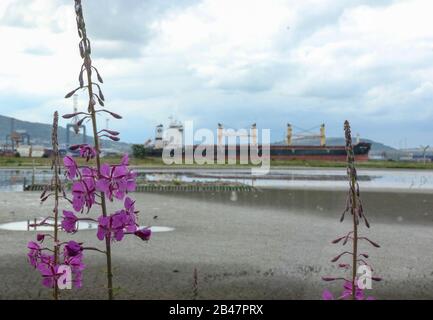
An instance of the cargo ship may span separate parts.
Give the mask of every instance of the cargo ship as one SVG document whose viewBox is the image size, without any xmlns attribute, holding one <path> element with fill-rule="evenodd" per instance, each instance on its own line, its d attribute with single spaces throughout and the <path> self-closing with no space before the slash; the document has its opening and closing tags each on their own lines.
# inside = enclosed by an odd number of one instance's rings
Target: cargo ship
<svg viewBox="0 0 433 320">
<path fill-rule="evenodd" d="M 342 161 L 346 161 L 346 150 L 345 145 L 326 145 L 325 126 L 323 123 L 320 127 L 320 134 L 298 135 L 292 134 L 292 126 L 288 124 L 285 144 L 271 144 L 268 151 L 271 160 L 297 160 Z M 231 135 L 225 131 L 222 125 L 218 123 L 218 144 L 206 147 L 200 144 L 200 150 L 203 150 L 201 155 L 206 156 L 206 150 L 213 150 L 215 162 L 218 156 L 223 157 L 227 160 L 233 158 L 239 160 L 241 150 L 247 150 L 249 155 L 256 154 L 261 158 L 263 151 L 263 146 L 257 143 L 257 127 L 254 123 L 245 137 L 251 143 L 244 145 L 223 145 L 224 138 Z M 164 129 L 162 124 L 156 127 L 156 135 L 154 144 L 150 144 L 150 139 L 145 146 L 145 155 L 148 157 L 162 157 L 163 148 L 170 142 L 170 146 L 179 146 L 174 148 L 182 153 L 182 157 L 185 158 L 185 154 L 191 154 L 191 150 L 186 150 L 182 143 L 183 141 L 183 127 L 181 123 L 177 122 L 172 122 L 169 126 L 170 134 L 170 138 L 164 137 Z M 353 148 L 356 161 L 367 161 L 369 157 L 368 155 L 371 148 L 371 143 L 359 141 L 359 137 L 357 137 L 357 141 L 353 144 Z M 316 138 L 320 139 L 320 145 L 302 145 L 301 143 L 293 144 L 293 140 L 306 139 Z M 195 145 L 191 148 L 195 151 L 199 145 Z M 239 137 L 239 133 L 235 131 L 235 136 Z M 172 156 L 176 153 L 172 149 Z"/>
</svg>

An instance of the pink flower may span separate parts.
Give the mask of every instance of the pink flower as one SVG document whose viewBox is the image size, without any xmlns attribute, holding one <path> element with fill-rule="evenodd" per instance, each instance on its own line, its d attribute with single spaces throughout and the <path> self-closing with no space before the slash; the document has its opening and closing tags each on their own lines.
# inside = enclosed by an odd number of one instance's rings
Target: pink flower
<svg viewBox="0 0 433 320">
<path fill-rule="evenodd" d="M 135 201 L 128 197 L 126 197 L 124 203 L 125 210 L 120 211 L 125 215 L 124 219 L 125 227 L 127 232 L 135 232 L 137 229 L 136 217 L 135 206 Z"/>
<path fill-rule="evenodd" d="M 30 242 L 29 242 L 27 246 L 29 250 L 29 252 L 27 255 L 29 259 L 29 263 L 34 267 L 36 268 L 38 264 L 38 261 L 40 257 L 41 251 L 41 249 L 38 243 L 32 241 Z"/>
<path fill-rule="evenodd" d="M 72 180 L 77 176 L 78 171 L 78 167 L 74 159 L 68 156 L 65 156 L 63 160 L 66 171 L 66 174 L 69 179 Z"/>
<path fill-rule="evenodd" d="M 107 217 L 100 216 L 98 219 L 98 223 L 99 221 L 97 236 L 99 240 L 103 240 L 105 238 L 113 240 L 122 241 L 124 234 L 124 216 L 118 213 L 113 214 Z"/>
<path fill-rule="evenodd" d="M 78 243 L 74 241 L 69 241 L 64 247 L 64 253 L 65 257 L 74 257 L 78 255 L 83 251 L 83 247 Z"/>
<path fill-rule="evenodd" d="M 87 144 L 82 144 L 84 145 L 80 145 L 80 156 L 84 158 L 88 161 L 96 156 L 96 151 L 94 148 Z"/>
<path fill-rule="evenodd" d="M 76 223 L 78 220 L 78 219 L 73 212 L 64 210 L 63 213 L 63 217 L 64 217 L 61 223 L 62 228 L 67 232 L 69 233 L 73 233 L 77 231 L 76 224 Z"/>
<path fill-rule="evenodd" d="M 82 211 L 85 206 L 89 211 L 95 202 L 95 183 L 92 177 L 83 177 L 81 181 L 75 182 L 72 187 L 72 193 L 73 197 L 72 201 L 73 207 L 76 212 Z"/>
<path fill-rule="evenodd" d="M 344 299 L 351 298 L 352 294 L 352 282 L 348 281 L 345 281 L 343 287 L 343 291 L 342 298 Z M 362 289 L 358 288 L 357 284 L 355 282 L 355 299 L 358 300 L 364 300 L 364 294 Z"/>
<path fill-rule="evenodd" d="M 83 250 L 82 245 L 74 241 L 70 241 L 65 245 L 64 252 L 64 264 L 70 266 L 72 273 L 73 278 L 72 281 L 73 285 L 77 288 L 81 288 L 82 284 L 82 272 L 85 268 L 85 264 L 83 262 Z"/>
<path fill-rule="evenodd" d="M 61 273 L 58 273 L 58 265 L 56 265 L 49 263 L 40 263 L 37 267 L 43 278 L 42 284 L 46 287 L 49 288 L 53 288 L 59 277 L 60 277 Z"/>
<path fill-rule="evenodd" d="M 141 239 L 145 241 L 148 241 L 150 239 L 151 235 L 151 229 L 149 228 L 142 228 L 144 229 L 137 230 L 134 234 Z"/>
<path fill-rule="evenodd" d="M 96 189 L 99 191 L 104 192 L 111 201 L 113 200 L 113 196 L 118 199 L 122 200 L 127 192 L 134 191 L 136 187 L 135 180 L 135 173 L 129 171 L 125 165 L 111 166 L 107 164 L 103 164 L 101 167 L 100 177 L 96 184 Z"/>
<path fill-rule="evenodd" d="M 338 298 L 336 299 L 341 299 L 348 300 L 352 299 L 352 282 L 350 281 L 345 281 L 343 285 L 343 290 L 342 295 Z M 355 283 L 355 300 L 374 300 L 374 297 L 368 296 L 370 297 L 365 297 L 364 292 L 362 289 L 358 288 L 358 287 Z M 324 300 L 335 300 L 334 296 L 333 295 L 329 290 L 325 289 L 322 294 L 323 301 Z"/>
<path fill-rule="evenodd" d="M 121 241 L 125 233 L 132 233 L 136 232 L 137 228 L 136 220 L 135 218 L 134 203 L 128 196 L 125 200 L 125 209 L 117 212 L 107 217 L 100 216 L 98 219 L 98 229 L 97 236 L 99 240 L 103 240 L 105 238 Z"/>
</svg>

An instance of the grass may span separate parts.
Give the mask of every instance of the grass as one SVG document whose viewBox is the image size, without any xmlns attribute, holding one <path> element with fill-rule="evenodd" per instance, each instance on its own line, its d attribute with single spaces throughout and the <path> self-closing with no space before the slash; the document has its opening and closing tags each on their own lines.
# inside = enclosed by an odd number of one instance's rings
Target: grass
<svg viewBox="0 0 433 320">
<path fill-rule="evenodd" d="M 425 163 L 419 162 L 389 161 L 382 161 L 373 160 L 366 162 L 358 162 L 356 167 L 363 168 L 394 169 L 433 169 L 433 163 L 429 162 Z M 51 167 L 51 160 L 46 158 L 4 157 L 0 157 L 0 167 L 7 168 L 27 168 L 35 166 L 36 167 Z M 310 161 L 296 160 L 290 160 L 286 161 L 271 161 L 271 167 L 286 167 L 337 168 L 344 167 L 346 166 L 345 162 L 322 161 L 314 160 Z M 140 167 L 162 167 L 166 166 L 161 159 L 151 158 L 141 159 L 131 158 L 129 163 L 133 166 Z M 240 168 L 251 167 L 248 165 L 210 165 L 200 166 L 201 167 L 212 168 Z M 103 158 L 102 161 L 112 164 L 120 163 L 120 157 L 111 157 L 109 158 Z M 173 165 L 172 167 L 178 168 L 187 167 L 199 167 L 198 165 Z M 84 159 L 76 159 L 80 165 L 84 165 L 85 163 Z"/>
</svg>

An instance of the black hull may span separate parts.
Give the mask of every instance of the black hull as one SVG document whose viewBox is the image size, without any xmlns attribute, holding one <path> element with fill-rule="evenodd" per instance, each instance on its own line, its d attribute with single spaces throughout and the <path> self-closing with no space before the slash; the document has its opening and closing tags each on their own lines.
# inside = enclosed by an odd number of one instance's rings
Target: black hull
<svg viewBox="0 0 433 320">
<path fill-rule="evenodd" d="M 299 146 L 271 145 L 269 151 L 271 160 L 317 160 L 340 161 L 344 161 L 346 158 L 346 151 L 345 146 Z M 368 154 L 371 148 L 371 143 L 362 142 L 354 145 L 354 151 L 355 159 L 359 161 L 368 161 Z M 239 158 L 240 150 L 247 150 L 249 153 L 248 146 L 227 146 L 220 151 L 216 145 L 214 148 L 215 160 L 218 153 L 225 153 L 226 158 L 230 158 L 234 157 Z M 162 157 L 162 149 L 146 148 L 144 153 L 148 157 Z M 261 156 L 262 152 L 262 146 L 258 145 L 258 155 Z M 179 151 L 185 156 L 185 148 Z M 251 150 L 252 154 L 257 154 L 257 150 Z M 207 151 L 203 150 L 203 155 L 204 157 Z M 174 156 L 174 151 L 172 151 L 170 156 Z M 206 146 L 200 146 L 204 150 Z M 195 149 L 199 146 L 194 146 L 194 151 Z M 188 153 L 192 153 L 190 149 Z"/>
</svg>

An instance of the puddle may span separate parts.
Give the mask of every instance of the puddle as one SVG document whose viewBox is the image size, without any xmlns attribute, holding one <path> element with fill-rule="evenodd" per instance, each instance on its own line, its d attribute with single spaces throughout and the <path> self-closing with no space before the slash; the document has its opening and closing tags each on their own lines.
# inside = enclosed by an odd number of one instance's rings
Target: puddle
<svg viewBox="0 0 433 320">
<path fill-rule="evenodd" d="M 0 225 L 0 229 L 4 230 L 13 231 L 53 231 L 53 226 L 40 226 L 34 227 L 30 225 L 42 222 L 42 219 L 30 219 L 32 220 L 25 221 L 13 222 L 2 224 Z M 92 222 L 78 222 L 78 230 L 88 230 L 97 229 L 98 225 Z M 46 221 L 49 223 L 51 220 Z"/>
<path fill-rule="evenodd" d="M 32 219 L 27 221 L 11 222 L 10 223 L 0 224 L 0 230 L 17 231 L 53 231 L 53 226 L 39 226 L 35 227 L 31 226 L 32 224 L 39 223 L 43 220 L 41 219 Z M 77 224 L 77 229 L 82 231 L 85 230 L 94 230 L 98 228 L 98 224 L 93 222 L 89 222 L 79 221 Z M 151 226 L 150 228 L 152 232 L 165 232 L 174 231 L 174 228 L 163 226 Z M 144 228 L 146 226 L 140 226 L 140 228 Z"/>
<path fill-rule="evenodd" d="M 151 226 L 150 228 L 152 232 L 165 232 L 174 231 L 174 228 L 170 227 L 162 226 Z M 140 226 L 140 228 L 144 228 L 146 226 Z"/>
</svg>

